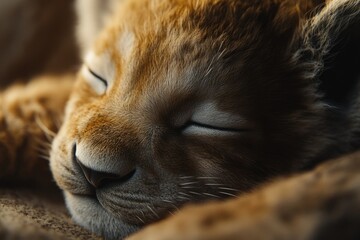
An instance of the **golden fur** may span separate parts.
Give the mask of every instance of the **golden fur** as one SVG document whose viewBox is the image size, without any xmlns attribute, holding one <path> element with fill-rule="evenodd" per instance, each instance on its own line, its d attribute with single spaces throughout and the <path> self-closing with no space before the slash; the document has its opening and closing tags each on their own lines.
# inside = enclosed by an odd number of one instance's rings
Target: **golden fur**
<svg viewBox="0 0 360 240">
<path fill-rule="evenodd" d="M 176 212 L 183 204 L 236 197 L 236 199 L 187 208 L 174 216 L 135 235 L 132 239 L 260 239 L 267 237 L 274 239 L 290 239 L 297 235 L 300 240 L 315 237 L 327 239 L 336 235 L 323 229 L 334 229 L 343 220 L 356 224 L 359 211 L 355 206 L 351 213 L 344 205 L 356 206 L 359 199 L 357 193 L 359 165 L 357 154 L 326 163 L 312 171 L 279 180 L 247 194 L 260 184 L 277 176 L 301 171 L 335 156 L 357 149 L 357 135 L 356 100 L 349 103 L 350 112 L 341 123 L 349 124 L 349 131 L 337 126 L 336 102 L 318 89 L 325 60 L 339 32 L 356 18 L 358 3 L 353 0 L 334 1 L 324 8 L 324 1 L 265 0 L 261 1 L 211 0 L 128 1 L 123 2 L 86 57 L 75 84 L 71 83 L 74 75 L 65 76 L 60 85 L 48 79 L 36 81 L 25 87 L 14 87 L 1 94 L 0 139 L 1 166 L 8 166 L 6 171 L 0 172 L 0 178 L 7 179 L 14 177 L 28 179 L 35 166 L 43 165 L 34 150 L 38 144 L 25 142 L 27 136 L 44 138 L 43 130 L 49 133 L 58 129 L 53 119 L 62 119 L 63 108 L 72 88 L 65 112 L 64 121 L 52 144 L 50 166 L 56 182 L 64 192 L 67 206 L 75 221 L 88 229 L 109 239 L 123 238 L 146 225 L 162 219 Z M 25 172 L 19 172 L 15 166 L 23 156 L 17 156 L 19 149 L 30 158 L 21 164 Z M 49 86 L 42 93 L 37 86 Z M 56 100 L 50 97 L 56 93 L 60 93 Z M 320 27 L 326 24 L 328 31 Z"/>
<path fill-rule="evenodd" d="M 48 156 L 49 145 L 62 120 L 65 104 L 68 98 L 73 85 L 74 75 L 67 75 L 62 77 L 58 76 L 54 77 L 48 76 L 39 77 L 27 85 L 17 84 L 9 88 L 0 95 L 0 107 L 1 105 L 0 118 L 0 179 L 3 182 L 17 182 L 49 185 L 51 178 L 48 168 L 48 161 L 40 156 Z"/>
</svg>

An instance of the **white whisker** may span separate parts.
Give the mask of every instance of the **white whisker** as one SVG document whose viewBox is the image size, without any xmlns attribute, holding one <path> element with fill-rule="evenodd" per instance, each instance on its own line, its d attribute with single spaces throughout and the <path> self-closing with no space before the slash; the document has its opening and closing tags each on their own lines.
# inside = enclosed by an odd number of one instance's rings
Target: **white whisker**
<svg viewBox="0 0 360 240">
<path fill-rule="evenodd" d="M 178 199 L 183 200 L 188 200 L 186 201 L 190 200 L 190 198 L 182 196 L 178 196 Z"/>
<path fill-rule="evenodd" d="M 39 127 L 45 134 L 49 141 L 53 141 L 52 140 L 54 137 L 55 139 L 56 133 L 52 131 L 43 123 L 38 115 L 35 117 L 35 121 Z"/>
<path fill-rule="evenodd" d="M 220 197 L 213 194 L 207 193 L 201 193 L 204 195 L 217 198 L 221 198 Z"/>
<path fill-rule="evenodd" d="M 209 68 L 211 69 L 208 69 L 204 76 L 205 77 L 209 75 L 213 69 L 214 68 Z"/>
<path fill-rule="evenodd" d="M 220 53 L 218 56 L 218 60 L 223 56 L 227 49 L 225 47 Z"/>
<path fill-rule="evenodd" d="M 148 204 L 147 207 L 158 219 L 159 217 L 159 216 Z"/>
<path fill-rule="evenodd" d="M 219 179 L 219 177 L 197 177 L 199 179 L 203 179 L 205 180 L 210 179 L 214 179 L 212 180 L 216 179 Z"/>
<path fill-rule="evenodd" d="M 184 183 L 181 183 L 178 185 L 183 186 L 191 185 L 196 183 L 198 182 L 188 182 Z"/>
<path fill-rule="evenodd" d="M 217 189 L 226 190 L 232 191 L 239 192 L 239 190 L 232 188 L 224 187 L 220 187 Z"/>
<path fill-rule="evenodd" d="M 39 157 L 45 160 L 51 161 L 50 160 L 50 156 L 46 155 L 39 155 Z"/>
<path fill-rule="evenodd" d="M 188 192 L 195 195 L 201 196 L 201 194 L 197 192 L 191 191 Z"/>
<path fill-rule="evenodd" d="M 138 216 L 135 216 L 144 224 L 145 224 L 144 220 Z"/>
<path fill-rule="evenodd" d="M 184 176 L 180 177 L 180 179 L 183 179 L 194 178 L 193 176 Z"/>
<path fill-rule="evenodd" d="M 186 196 L 191 196 L 188 194 L 183 192 L 179 192 L 178 194 Z"/>
<path fill-rule="evenodd" d="M 221 194 L 227 195 L 233 197 L 238 197 L 235 195 L 230 193 L 224 192 L 218 192 Z"/>
</svg>

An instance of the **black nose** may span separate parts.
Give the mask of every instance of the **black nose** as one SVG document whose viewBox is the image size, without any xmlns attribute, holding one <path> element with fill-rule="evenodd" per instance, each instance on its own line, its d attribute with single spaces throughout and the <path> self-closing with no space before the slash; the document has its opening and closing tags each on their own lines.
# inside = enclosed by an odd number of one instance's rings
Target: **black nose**
<svg viewBox="0 0 360 240">
<path fill-rule="evenodd" d="M 127 180 L 134 174 L 135 170 L 124 176 L 119 175 L 112 173 L 102 172 L 96 171 L 85 166 L 77 159 L 76 160 L 77 164 L 79 165 L 87 180 L 94 188 L 98 188 L 102 186 L 104 184 L 110 182 L 121 181 L 125 181 Z"/>
</svg>

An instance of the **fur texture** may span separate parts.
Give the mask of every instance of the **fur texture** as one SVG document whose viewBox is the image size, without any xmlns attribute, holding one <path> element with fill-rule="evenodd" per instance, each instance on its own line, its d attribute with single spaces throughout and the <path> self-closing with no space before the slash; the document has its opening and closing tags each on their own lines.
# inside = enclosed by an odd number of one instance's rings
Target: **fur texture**
<svg viewBox="0 0 360 240">
<path fill-rule="evenodd" d="M 280 179 L 251 193 L 232 200 L 200 206 L 189 206 L 185 208 L 178 214 L 158 224 L 151 226 L 129 238 L 129 240 L 145 240 L 156 239 L 160 240 L 195 239 L 199 240 L 232 239 L 248 239 L 252 240 L 269 239 L 322 239 L 326 240 L 347 239 L 358 239 L 360 235 L 358 227 L 360 220 L 360 193 L 359 189 L 360 183 L 360 163 L 359 152 L 345 157 L 328 162 L 310 172 L 284 179 Z"/>
<path fill-rule="evenodd" d="M 18 84 L 13 86 L 0 94 L 0 104 L 1 108 L 0 115 L 0 179 L 2 183 L 27 183 L 51 185 L 51 176 L 48 167 L 48 156 L 49 146 L 62 121 L 65 104 L 68 98 L 73 85 L 74 75 L 67 75 L 63 77 L 54 77 L 48 76 L 40 77 L 32 80 L 31 84 L 25 85 Z"/>
<path fill-rule="evenodd" d="M 90 230 L 111 239 L 123 238 L 144 226 L 174 213 L 185 203 L 232 198 L 236 199 L 206 205 L 186 208 L 174 217 L 147 229 L 132 239 L 175 239 L 179 237 L 193 239 L 273 238 L 326 239 L 337 236 L 331 230 L 341 228 L 341 221 L 348 220 L 346 237 L 353 238 L 359 236 L 356 230 L 359 198 L 357 190 L 359 166 L 358 154 L 329 162 L 310 172 L 282 179 L 246 194 L 260 184 L 277 176 L 309 169 L 320 162 L 358 148 L 358 94 L 352 89 L 358 89 L 358 72 L 354 66 L 346 76 L 346 88 L 333 94 L 333 89 L 340 89 L 339 78 L 330 76 L 326 68 L 343 70 L 339 59 L 330 57 L 342 51 L 337 44 L 344 36 L 356 41 L 346 42 L 345 46 L 357 46 L 359 19 L 359 0 L 333 0 L 326 5 L 321 1 L 266 0 L 262 1 L 211 0 L 132 1 L 121 2 L 109 24 L 92 44 L 103 23 L 96 24 L 90 37 L 80 29 L 88 23 L 85 15 L 80 15 L 79 36 L 84 52 L 93 44 L 77 77 L 76 85 L 72 86 L 72 75 L 62 79 L 62 90 L 48 79 L 33 83 L 26 87 L 15 87 L 1 94 L 2 110 L 0 136 L 1 165 L 8 169 L 0 173 L 3 179 L 30 179 L 34 166 L 43 166 L 34 150 L 36 146 L 25 141 L 28 137 L 45 136 L 40 130 L 56 130 L 55 119 L 62 119 L 62 110 L 69 93 L 73 89 L 66 108 L 64 122 L 52 145 L 51 154 L 51 168 L 57 184 L 63 189 L 68 207 L 75 221 Z M 112 1 L 107 1 L 102 6 L 96 19 L 107 19 Z M 22 163 L 19 149 L 26 153 L 28 160 Z M 50 86 L 42 93 L 37 86 Z M 25 173 L 13 166 L 20 163 Z M 259 226 L 264 230 L 265 236 L 258 231 Z M 356 55 L 347 62 L 357 61 Z M 61 91 L 58 99 L 52 99 Z"/>
<path fill-rule="evenodd" d="M 301 170 L 327 158 L 348 151 L 352 141 L 339 142 L 336 137 L 349 135 L 352 131 L 336 127 L 338 114 L 332 114 L 330 104 L 321 97 L 315 77 L 319 75 L 319 66 L 332 43 L 324 44 L 337 36 L 325 31 L 320 39 L 316 39 L 316 27 L 322 20 L 316 20 L 321 14 L 333 18 L 330 13 L 335 5 L 342 14 L 343 3 L 329 4 L 325 10 L 314 18 L 314 23 L 302 29 L 311 8 L 315 14 L 316 8 L 307 1 L 258 1 L 249 3 L 245 1 L 175 1 L 125 1 L 119 8 L 110 24 L 100 36 L 86 60 L 67 108 L 65 121 L 53 144 L 51 156 L 51 167 L 56 181 L 65 192 L 67 204 L 75 220 L 80 224 L 110 238 L 122 237 L 144 225 L 163 218 L 185 203 L 228 197 L 248 190 L 274 176 Z M 310 43 L 319 44 L 320 57 L 308 55 L 306 50 L 315 48 Z M 356 12 L 356 2 L 346 7 Z M 111 176 L 103 179 L 95 179 L 94 175 Z M 349 120 L 351 114 L 343 114 L 345 121 Z M 327 151 L 336 146 L 336 152 Z M 346 22 L 352 18 L 348 13 Z"/>
</svg>

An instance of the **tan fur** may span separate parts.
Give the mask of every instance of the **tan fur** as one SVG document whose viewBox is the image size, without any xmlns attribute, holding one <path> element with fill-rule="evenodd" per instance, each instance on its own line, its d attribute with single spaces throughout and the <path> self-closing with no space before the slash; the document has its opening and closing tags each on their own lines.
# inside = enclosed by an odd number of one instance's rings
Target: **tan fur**
<svg viewBox="0 0 360 240">
<path fill-rule="evenodd" d="M 123 237 L 141 226 L 164 217 L 187 201 L 198 201 L 209 198 L 224 198 L 249 189 L 273 176 L 296 170 L 315 154 L 310 146 L 301 146 L 297 140 L 309 141 L 312 132 L 320 128 L 321 105 L 300 104 L 300 102 L 314 102 L 315 95 L 302 93 L 307 87 L 301 83 L 301 70 L 292 65 L 292 45 L 299 40 L 300 26 L 316 4 L 308 1 L 265 1 L 254 3 L 245 1 L 205 0 L 201 1 L 174 0 L 170 1 L 126 1 L 120 6 L 110 24 L 99 37 L 80 74 L 68 104 L 64 123 L 53 143 L 51 154 L 51 168 L 57 184 L 64 190 L 68 207 L 76 222 L 110 238 Z M 205 103 L 221 112 L 240 117 L 235 127 L 247 130 L 239 134 L 221 136 L 205 135 L 201 136 L 184 134 L 181 129 Z M 122 184 L 117 182 L 109 187 L 95 189 L 88 183 L 77 162 L 93 170 L 127 176 L 135 170 L 136 181 L 131 178 Z M 255 80 L 259 86 L 276 81 L 282 82 L 272 90 L 259 88 L 259 92 L 253 93 L 251 86 Z M 193 177 L 196 185 L 192 191 L 185 188 L 185 176 Z M 108 84 L 104 91 L 99 79 L 86 73 L 88 67 Z M 324 140 L 311 137 L 311 141 L 318 142 L 320 150 L 326 145 Z M 271 97 L 270 91 L 286 93 L 278 99 Z M 295 104 L 290 107 L 278 108 L 285 100 Z M 273 145 L 263 146 L 265 139 L 272 139 Z M 260 101 L 254 101 L 253 96 L 264 96 Z M 221 185 L 227 190 L 219 190 L 216 186 Z M 252 146 L 258 146 L 261 150 L 255 151 Z M 311 116 L 312 120 L 307 120 L 305 115 Z"/>
<path fill-rule="evenodd" d="M 45 139 L 44 132 L 57 131 L 54 119 L 62 120 L 63 106 L 73 88 L 65 113 L 64 122 L 52 145 L 50 165 L 56 183 L 63 189 L 69 211 L 77 223 L 109 239 L 123 238 L 146 225 L 165 218 L 186 203 L 237 197 L 236 199 L 198 206 L 186 207 L 173 217 L 149 228 L 129 239 L 292 239 L 327 238 L 337 236 L 331 230 L 336 228 L 341 220 L 357 220 L 359 195 L 357 191 L 359 166 L 358 153 L 326 163 L 311 172 L 281 179 L 257 189 L 258 185 L 279 175 L 298 172 L 336 144 L 334 130 L 328 126 L 326 116 L 329 106 L 320 101 L 313 82 L 321 67 L 315 69 L 320 60 L 310 54 L 312 62 L 304 62 L 303 43 L 303 23 L 323 7 L 323 1 L 266 0 L 262 1 L 214 0 L 129 1 L 122 3 L 109 24 L 98 38 L 77 77 L 76 84 L 72 85 L 73 75 L 65 76 L 59 85 L 48 77 L 25 86 L 16 86 L 1 94 L 0 141 L 1 166 L 8 166 L 0 175 L 4 180 L 29 179 L 34 168 L 44 167 L 45 161 L 40 161 L 35 151 L 37 143 L 23 141 L 29 137 Z M 92 186 L 79 162 L 93 170 L 122 176 L 115 181 L 111 178 L 99 187 Z M 193 116 L 205 109 L 210 113 L 216 109 L 214 118 L 205 116 L 206 126 L 186 134 Z M 204 134 L 202 130 L 223 117 L 237 116 L 235 125 L 214 127 Z M 97 76 L 86 73 L 88 66 Z M 20 151 L 28 157 L 23 163 Z M 342 205 L 354 207 L 353 212 Z M 20 171 L 15 165 L 20 163 L 22 167 Z M 314 44 L 309 38 L 307 44 Z"/>
<path fill-rule="evenodd" d="M 0 177 L 1 181 L 16 182 L 25 182 L 42 183 L 46 185 L 50 183 L 50 179 L 48 167 L 48 151 L 50 143 L 62 121 L 64 108 L 66 102 L 68 98 L 73 85 L 74 75 L 68 75 L 61 77 L 43 76 L 33 80 L 29 85 L 15 85 L 0 94 L 0 104 L 1 108 L 0 115 L 0 166 L 1 164 Z"/>
</svg>

